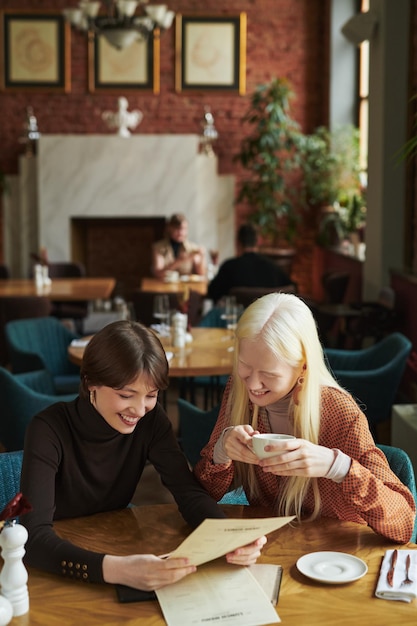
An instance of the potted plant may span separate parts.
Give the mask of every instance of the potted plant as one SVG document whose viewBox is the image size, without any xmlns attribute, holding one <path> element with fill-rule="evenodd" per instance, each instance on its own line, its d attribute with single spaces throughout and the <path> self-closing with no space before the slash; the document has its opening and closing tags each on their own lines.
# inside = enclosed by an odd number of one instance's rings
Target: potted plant
<svg viewBox="0 0 417 626">
<path fill-rule="evenodd" d="M 296 187 L 294 181 L 300 173 L 301 155 L 300 151 L 303 137 L 298 124 L 290 115 L 290 101 L 294 95 L 288 81 L 283 78 L 275 78 L 268 83 L 258 86 L 250 97 L 250 106 L 243 119 L 244 125 L 250 124 L 251 129 L 250 134 L 242 139 L 240 152 L 236 155 L 235 160 L 239 161 L 248 174 L 241 183 L 236 202 L 245 202 L 250 206 L 249 220 L 256 225 L 266 244 L 275 245 L 283 241 L 287 246 L 294 242 L 299 216 Z"/>
<path fill-rule="evenodd" d="M 331 131 L 325 127 L 320 127 L 312 134 L 305 137 L 304 144 L 302 170 L 303 168 L 303 201 L 311 207 L 319 208 L 318 242 L 322 245 L 335 245 L 350 237 L 352 233 L 357 233 L 364 223 L 366 215 L 366 206 L 361 179 L 359 152 L 359 130 L 353 126 L 347 125 Z"/>
<path fill-rule="evenodd" d="M 308 206 L 320 210 L 329 207 L 333 207 L 334 203 L 338 200 L 339 193 L 338 178 L 338 157 L 332 149 L 332 135 L 328 128 L 320 126 L 311 134 L 305 136 L 303 142 L 302 173 L 303 171 L 302 184 L 302 191 L 303 203 Z"/>
</svg>

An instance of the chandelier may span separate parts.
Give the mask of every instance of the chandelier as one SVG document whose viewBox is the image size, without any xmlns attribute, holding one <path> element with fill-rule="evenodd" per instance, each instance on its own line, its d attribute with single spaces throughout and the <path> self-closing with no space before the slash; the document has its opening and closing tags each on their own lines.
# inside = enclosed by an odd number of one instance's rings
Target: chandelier
<svg viewBox="0 0 417 626">
<path fill-rule="evenodd" d="M 173 11 L 168 10 L 167 5 L 159 4 L 144 6 L 148 0 L 104 0 L 106 14 L 99 14 L 101 2 L 95 1 L 83 0 L 78 4 L 78 8 L 68 8 L 63 11 L 66 20 L 77 29 L 86 32 L 90 32 L 105 37 L 109 44 L 120 50 L 129 46 L 135 41 L 146 40 L 151 32 L 157 28 L 165 30 L 171 27 L 175 15 Z M 139 5 L 141 13 L 135 13 Z"/>
</svg>

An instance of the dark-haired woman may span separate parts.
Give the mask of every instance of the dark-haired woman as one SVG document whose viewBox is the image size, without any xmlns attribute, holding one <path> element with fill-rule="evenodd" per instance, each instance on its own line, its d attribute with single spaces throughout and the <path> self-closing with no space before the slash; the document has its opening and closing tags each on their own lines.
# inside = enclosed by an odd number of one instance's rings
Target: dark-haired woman
<svg viewBox="0 0 417 626">
<path fill-rule="evenodd" d="M 20 518 L 29 533 L 25 560 L 27 564 L 64 576 L 72 576 L 70 562 L 81 580 L 123 584 L 140 589 L 152 590 L 176 581 L 196 570 L 183 559 L 163 559 L 151 554 L 134 554 L 127 556 L 106 555 L 83 549 L 57 536 L 53 529 L 53 520 L 89 515 L 127 507 L 131 501 L 146 463 L 150 462 L 160 474 L 163 484 L 171 491 L 185 520 L 194 528 L 207 517 L 218 518 L 224 517 L 222 510 L 193 477 L 178 445 L 168 417 L 158 401 L 158 392 L 168 387 L 168 364 L 160 341 L 152 331 L 136 322 L 120 321 L 106 326 L 92 338 L 85 351 L 81 371 L 80 395 L 72 402 L 52 405 L 34 417 L 27 428 L 20 488 L 34 509 Z M 261 539 L 226 556 L 229 562 L 242 565 L 254 563 L 266 538 Z"/>
</svg>

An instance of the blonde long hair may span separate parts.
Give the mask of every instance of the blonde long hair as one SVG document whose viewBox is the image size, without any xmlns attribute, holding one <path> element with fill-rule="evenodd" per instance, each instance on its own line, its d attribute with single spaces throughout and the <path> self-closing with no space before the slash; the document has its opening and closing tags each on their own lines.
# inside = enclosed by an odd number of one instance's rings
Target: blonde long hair
<svg viewBox="0 0 417 626">
<path fill-rule="evenodd" d="M 296 295 L 284 293 L 272 293 L 259 298 L 248 307 L 241 316 L 236 331 L 236 342 L 234 356 L 233 377 L 228 406 L 231 426 L 251 423 L 256 430 L 257 424 L 258 406 L 254 407 L 253 416 L 250 415 L 250 403 L 246 387 L 237 374 L 239 358 L 239 346 L 242 339 L 253 341 L 262 340 L 276 357 L 296 369 L 306 365 L 303 384 L 299 386 L 297 403 L 291 401 L 290 408 L 294 423 L 294 435 L 317 444 L 319 439 L 322 386 L 340 387 L 331 374 L 326 365 L 314 318 L 308 306 Z M 302 511 L 302 505 L 309 487 L 313 486 L 315 505 L 311 518 L 317 517 L 320 511 L 320 498 L 316 479 L 299 476 L 287 478 L 280 501 L 276 504 L 279 514 L 285 515 L 296 514 L 300 519 Z M 235 462 L 235 466 L 237 482 L 248 486 L 250 495 L 257 497 L 259 490 L 253 465 Z"/>
</svg>

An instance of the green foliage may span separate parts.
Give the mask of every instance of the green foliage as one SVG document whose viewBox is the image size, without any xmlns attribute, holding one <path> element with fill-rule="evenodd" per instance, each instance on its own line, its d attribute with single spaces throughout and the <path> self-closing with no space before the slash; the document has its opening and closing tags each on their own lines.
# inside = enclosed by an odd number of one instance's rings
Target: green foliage
<svg viewBox="0 0 417 626">
<path fill-rule="evenodd" d="M 291 243 L 294 239 L 299 218 L 295 206 L 296 195 L 294 187 L 290 183 L 292 173 L 300 171 L 302 135 L 297 122 L 291 118 L 289 111 L 293 93 L 287 80 L 275 77 L 270 83 L 258 86 L 251 97 L 249 109 L 243 119 L 244 123 L 250 124 L 253 128 L 252 132 L 242 140 L 240 153 L 235 157 L 249 173 L 248 178 L 242 182 L 237 199 L 238 202 L 246 201 L 252 208 L 250 220 L 259 227 L 261 234 L 272 239 L 280 237 Z"/>
<path fill-rule="evenodd" d="M 339 203 L 335 203 L 332 210 L 325 213 L 321 220 L 317 238 L 318 242 L 322 245 L 327 246 L 336 244 L 349 236 L 349 234 L 357 231 L 360 227 L 364 225 L 366 218 L 366 208 L 362 196 L 353 195 L 345 205 L 340 205 Z"/>
<path fill-rule="evenodd" d="M 248 172 L 247 178 L 242 181 L 236 202 L 246 202 L 251 207 L 250 220 L 257 225 L 261 234 L 275 242 L 283 239 L 293 244 L 299 222 L 305 213 L 326 206 L 337 206 L 336 214 L 332 218 L 339 231 L 349 229 L 357 202 L 363 210 L 365 203 L 361 190 L 359 152 L 359 130 L 352 126 L 344 126 L 331 133 L 325 126 L 317 128 L 314 133 L 307 135 L 302 133 L 298 124 L 290 115 L 290 102 L 294 95 L 288 81 L 283 78 L 274 78 L 270 83 L 258 86 L 251 96 L 249 108 L 242 121 L 252 127 L 250 134 L 242 139 L 240 152 L 235 158 Z"/>
<path fill-rule="evenodd" d="M 362 194 L 360 175 L 359 146 L 359 130 L 353 126 L 348 125 L 337 128 L 333 133 L 325 127 L 319 127 L 313 134 L 305 136 L 303 150 L 303 188 L 304 202 L 313 207 L 331 206 L 338 202 L 341 206 L 348 206 L 352 201 L 354 197 L 361 198 Z"/>
</svg>

